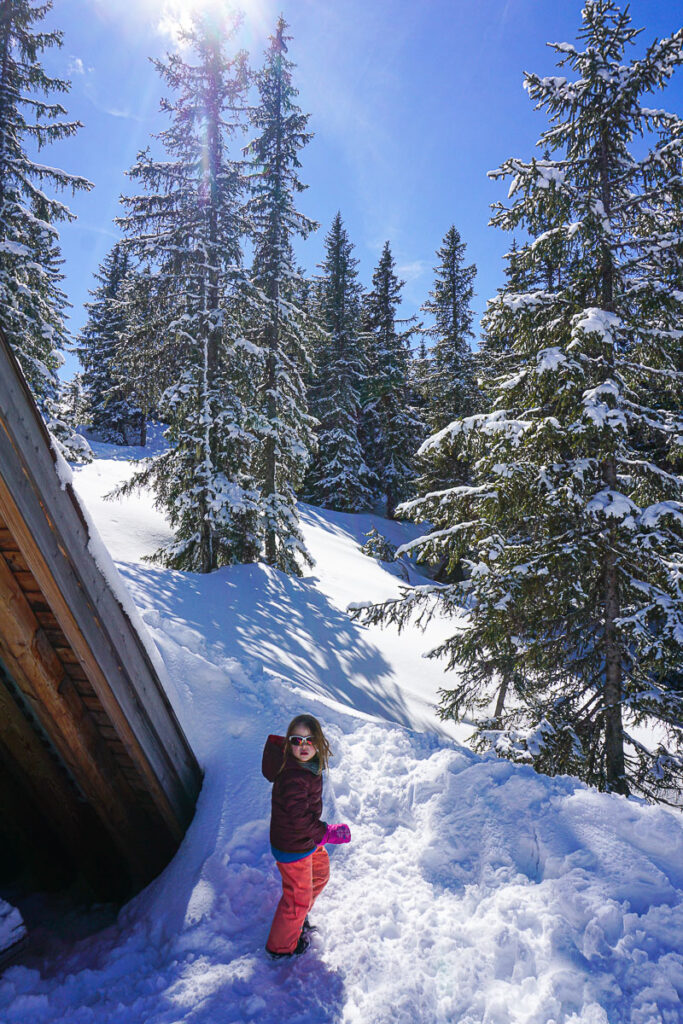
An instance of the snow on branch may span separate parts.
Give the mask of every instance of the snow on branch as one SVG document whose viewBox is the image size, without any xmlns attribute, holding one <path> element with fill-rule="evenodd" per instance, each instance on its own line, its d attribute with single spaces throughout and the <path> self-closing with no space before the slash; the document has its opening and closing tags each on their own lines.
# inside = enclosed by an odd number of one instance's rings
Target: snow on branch
<svg viewBox="0 0 683 1024">
<path fill-rule="evenodd" d="M 586 512 L 596 515 L 600 515 L 622 521 L 629 521 L 633 526 L 634 522 L 630 517 L 640 515 L 641 510 L 632 500 L 622 493 L 609 488 L 605 488 L 596 494 L 586 505 Z"/>
<path fill-rule="evenodd" d="M 517 442 L 521 437 L 533 425 L 531 420 L 520 420 L 508 418 L 507 410 L 495 410 L 489 413 L 478 414 L 455 421 L 427 439 L 418 450 L 418 456 L 422 456 L 438 449 L 443 443 L 460 435 L 466 435 L 472 432 L 477 432 L 487 435 L 503 435 Z"/>
</svg>

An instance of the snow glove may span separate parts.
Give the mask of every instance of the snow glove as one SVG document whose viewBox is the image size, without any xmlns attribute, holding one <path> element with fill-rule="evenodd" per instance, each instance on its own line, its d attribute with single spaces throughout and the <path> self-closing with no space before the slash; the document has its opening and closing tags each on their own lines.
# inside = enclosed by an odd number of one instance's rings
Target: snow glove
<svg viewBox="0 0 683 1024">
<path fill-rule="evenodd" d="M 328 844 L 343 844 L 351 841 L 351 834 L 349 826 L 345 824 L 331 824 L 327 826 L 326 831 L 321 840 L 320 845 Z"/>
</svg>

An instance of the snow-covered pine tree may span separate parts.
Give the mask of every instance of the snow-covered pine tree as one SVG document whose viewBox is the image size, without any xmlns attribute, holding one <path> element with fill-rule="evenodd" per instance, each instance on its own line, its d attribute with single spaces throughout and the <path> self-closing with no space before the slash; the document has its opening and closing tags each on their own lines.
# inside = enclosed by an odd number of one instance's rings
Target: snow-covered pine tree
<svg viewBox="0 0 683 1024">
<path fill-rule="evenodd" d="M 318 373 L 312 392 L 312 411 L 319 422 L 317 433 L 318 448 L 309 475 L 307 492 L 313 502 L 328 508 L 354 512 L 368 507 L 373 498 L 368 483 L 369 472 L 365 462 L 359 437 L 360 393 L 366 374 L 363 334 L 361 330 L 361 309 L 362 291 L 357 272 L 358 261 L 353 255 L 353 247 L 342 221 L 341 214 L 337 212 L 325 241 L 325 257 L 320 267 L 322 273 L 319 285 L 319 310 L 323 334 L 317 355 Z"/>
<path fill-rule="evenodd" d="M 504 372 L 507 365 L 514 365 L 514 356 L 512 352 L 512 339 L 508 332 L 509 325 L 500 323 L 500 319 L 496 314 L 496 299 L 489 300 L 481 322 L 482 331 L 477 352 L 474 355 L 477 384 L 481 394 L 481 405 L 479 411 L 487 409 L 491 400 L 488 393 L 489 385 L 495 387 L 495 381 Z M 514 238 L 510 250 L 503 257 L 505 263 L 504 282 L 497 290 L 497 296 L 506 293 L 523 293 L 533 290 L 533 285 L 528 276 L 519 266 L 520 260 L 516 241 Z"/>
<path fill-rule="evenodd" d="M 302 311 L 305 336 L 305 346 L 307 357 L 302 376 L 306 394 L 306 407 L 310 412 L 312 407 L 312 393 L 317 377 L 317 368 L 319 364 L 324 338 L 320 308 L 320 281 L 315 277 L 307 277 L 303 268 L 299 266 L 292 281 L 292 303 Z M 306 479 L 300 493 L 305 495 L 307 484 Z M 312 465 L 309 460 L 308 469 Z"/>
<path fill-rule="evenodd" d="M 422 310 L 433 322 L 421 332 L 432 340 L 422 384 L 426 407 L 421 411 L 430 433 L 438 432 L 454 420 L 473 414 L 481 404 L 481 396 L 477 389 L 474 356 L 469 341 L 473 336 L 471 305 L 476 268 L 474 264 L 465 265 L 465 244 L 455 226 L 451 226 L 436 254 L 439 262 L 435 268 L 435 282 L 429 297 L 422 305 Z M 450 485 L 464 482 L 468 472 L 466 463 L 430 449 L 429 456 L 423 460 L 420 486 L 424 491 L 441 489 Z"/>
<path fill-rule="evenodd" d="M 292 243 L 294 236 L 305 237 L 318 226 L 294 208 L 294 196 L 307 188 L 298 179 L 299 152 L 312 136 L 307 131 L 308 115 L 302 114 L 295 101 L 298 94 L 292 83 L 293 64 L 287 57 L 286 23 L 280 16 L 262 68 L 256 77 L 261 102 L 252 110 L 252 124 L 258 133 L 247 149 L 255 167 L 251 175 L 252 195 L 248 203 L 255 250 L 253 270 L 254 280 L 260 299 L 252 320 L 252 329 L 264 354 L 263 403 L 258 477 L 264 521 L 266 562 L 286 572 L 301 576 L 301 563 L 313 565 L 300 529 L 296 501 L 314 443 L 313 420 L 308 413 L 304 380 L 308 360 L 303 310 L 296 304 L 297 290 Z"/>
<path fill-rule="evenodd" d="M 683 123 L 677 116 L 643 106 L 642 96 L 663 86 L 683 60 L 683 30 L 651 45 L 640 59 L 628 61 L 624 51 L 637 37 L 628 17 L 609 0 L 589 0 L 583 12 L 582 49 L 566 43 L 552 45 L 574 77 L 526 75 L 525 87 L 539 108 L 549 110 L 551 125 L 540 141 L 555 158 L 506 161 L 493 177 L 512 177 L 510 208 L 498 205 L 492 222 L 505 229 L 528 228 L 531 238 L 518 252 L 520 267 L 534 284 L 523 291 L 504 291 L 493 300 L 488 314 L 499 338 L 510 338 L 517 365 L 495 382 L 493 411 L 456 422 L 426 442 L 425 448 L 455 445 L 477 468 L 474 484 L 413 502 L 403 511 L 432 522 L 438 531 L 411 546 L 423 557 L 439 557 L 446 543 L 456 552 L 472 551 L 469 580 L 461 585 L 412 591 L 400 602 L 370 610 L 368 618 L 403 620 L 432 601 L 460 618 L 459 630 L 438 649 L 458 671 L 458 682 L 443 694 L 442 714 L 446 717 L 478 712 L 480 736 L 504 756 L 532 763 L 540 772 L 571 772 L 602 789 L 666 800 L 681 782 L 683 702 L 679 676 L 683 647 L 683 498 L 681 477 L 672 469 L 683 435 L 680 358 L 683 293 L 670 285 L 680 271 L 681 233 L 670 215 L 682 200 Z M 560 247 L 561 259 L 551 276 L 540 276 Z M 646 138 L 646 154 L 634 155 L 629 144 Z M 649 744 L 632 727 L 649 726 Z"/>
<path fill-rule="evenodd" d="M 77 373 L 64 384 L 61 389 L 58 411 L 61 419 L 76 426 L 83 425 L 88 425 L 89 419 L 88 401 L 83 384 L 83 377 L 82 373 Z"/>
<path fill-rule="evenodd" d="M 246 78 L 244 53 L 228 58 L 225 47 L 235 33 L 235 25 L 208 13 L 197 13 L 184 35 L 185 49 L 154 63 L 176 98 L 162 101 L 162 107 L 171 117 L 171 125 L 158 136 L 169 156 L 159 161 L 148 152 L 141 153 L 129 176 L 143 184 L 143 194 L 123 199 L 128 214 L 119 220 L 134 253 L 150 264 L 155 277 L 154 338 L 148 338 L 165 367 L 175 362 L 177 375 L 162 397 L 161 412 L 168 425 L 169 450 L 149 461 L 124 490 L 152 483 L 158 505 L 168 512 L 175 534 L 174 542 L 155 556 L 170 567 L 208 572 L 227 563 L 253 561 L 259 554 L 258 501 L 251 468 L 256 441 L 252 428 L 255 414 L 244 398 L 259 370 L 258 352 L 244 338 L 243 297 L 249 284 L 241 265 L 240 239 L 245 229 L 242 216 L 244 177 L 241 165 L 228 157 L 227 142 L 239 129 L 238 115 L 245 102 Z"/>
<path fill-rule="evenodd" d="M 417 350 L 413 354 L 410 366 L 411 375 L 410 379 L 411 385 L 412 401 L 420 418 L 424 421 L 424 414 L 427 404 L 427 381 L 429 373 L 429 355 L 424 335 L 422 333 L 422 325 L 416 329 L 420 334 Z"/>
<path fill-rule="evenodd" d="M 461 418 L 473 412 L 477 404 L 476 385 L 474 377 L 473 356 L 469 340 L 473 337 L 472 326 L 473 313 L 471 307 L 476 269 L 474 264 L 464 265 L 466 245 L 455 227 L 451 226 L 436 254 L 439 261 L 434 270 L 436 275 L 433 288 L 421 309 L 434 322 L 422 330 L 433 342 L 429 352 L 430 358 L 426 382 L 428 404 L 425 413 L 429 429 L 433 432 L 441 430 L 456 418 Z"/>
<path fill-rule="evenodd" d="M 365 298 L 363 318 L 367 349 L 367 374 L 362 395 L 362 413 L 361 436 L 366 460 L 373 478 L 375 492 L 385 506 L 387 516 L 392 519 L 398 502 L 406 496 L 415 477 L 413 454 L 420 440 L 420 423 L 409 401 L 411 352 L 409 341 L 412 330 L 398 331 L 397 313 L 403 283 L 397 277 L 390 245 L 386 242 L 372 278 L 372 288 Z"/>
<path fill-rule="evenodd" d="M 129 406 L 139 410 L 136 426 L 138 432 L 137 443 L 144 447 L 147 442 L 147 427 L 150 420 L 160 420 L 160 405 L 166 390 L 177 381 L 176 346 L 174 341 L 167 345 L 163 343 L 166 312 L 166 298 L 162 284 L 163 279 L 147 264 L 131 266 L 122 282 L 119 301 L 125 329 L 119 340 L 115 377 L 117 385 Z"/>
<path fill-rule="evenodd" d="M 116 444 L 131 444 L 134 432 L 139 434 L 142 413 L 139 407 L 130 402 L 121 385 L 121 353 L 128 326 L 125 308 L 121 302 L 126 281 L 131 272 L 131 257 L 129 248 L 117 242 L 106 256 L 95 276 L 97 287 L 91 291 L 92 301 L 86 304 L 88 318 L 80 334 L 76 350 L 84 370 L 82 375 L 89 426 L 99 439 Z"/>
<path fill-rule="evenodd" d="M 62 45 L 61 31 L 41 31 L 38 26 L 52 8 L 50 0 L 38 4 L 30 0 L 4 0 L 0 9 L 0 322 L 16 354 L 45 420 L 65 449 L 68 458 L 82 459 L 90 457 L 89 446 L 58 416 L 59 388 L 58 369 L 63 361 L 62 350 L 68 341 L 64 315 L 69 304 L 60 284 L 63 278 L 56 223 L 75 218 L 64 204 L 46 194 L 45 187 L 56 191 L 88 189 L 93 186 L 85 179 L 32 159 L 31 152 L 73 135 L 81 124 L 66 121 L 64 106 L 50 97 L 68 92 L 70 83 L 47 74 L 39 61 L 41 53 L 48 48 Z"/>
</svg>

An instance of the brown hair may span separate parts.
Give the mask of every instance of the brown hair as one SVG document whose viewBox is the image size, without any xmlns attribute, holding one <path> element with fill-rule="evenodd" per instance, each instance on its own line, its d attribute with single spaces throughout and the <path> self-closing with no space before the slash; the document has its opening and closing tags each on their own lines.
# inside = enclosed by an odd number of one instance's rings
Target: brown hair
<svg viewBox="0 0 683 1024">
<path fill-rule="evenodd" d="M 300 714 L 290 721 L 285 734 L 285 744 L 282 764 L 279 769 L 278 774 L 284 769 L 290 749 L 289 736 L 295 734 L 297 725 L 302 725 L 307 728 L 313 737 L 313 741 L 320 764 L 321 771 L 327 769 L 329 764 L 329 758 L 333 755 L 327 740 L 324 735 L 320 724 L 316 718 L 308 714 Z"/>
</svg>

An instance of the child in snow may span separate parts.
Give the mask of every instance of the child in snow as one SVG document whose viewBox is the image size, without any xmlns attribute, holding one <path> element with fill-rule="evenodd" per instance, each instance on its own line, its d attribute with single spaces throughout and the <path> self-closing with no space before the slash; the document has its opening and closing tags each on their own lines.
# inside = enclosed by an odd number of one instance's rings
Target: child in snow
<svg viewBox="0 0 683 1024">
<path fill-rule="evenodd" d="M 304 953 L 310 943 L 308 933 L 312 928 L 306 915 L 329 879 L 329 861 L 325 843 L 348 843 L 351 837 L 349 827 L 344 824 L 329 825 L 320 819 L 322 811 L 322 771 L 327 768 L 331 752 L 318 721 L 306 713 L 292 720 L 284 736 L 269 735 L 263 752 L 262 773 L 273 784 L 270 835 L 271 848 L 282 879 L 282 896 L 277 907 L 266 946 L 267 952 L 274 958 Z"/>
</svg>

